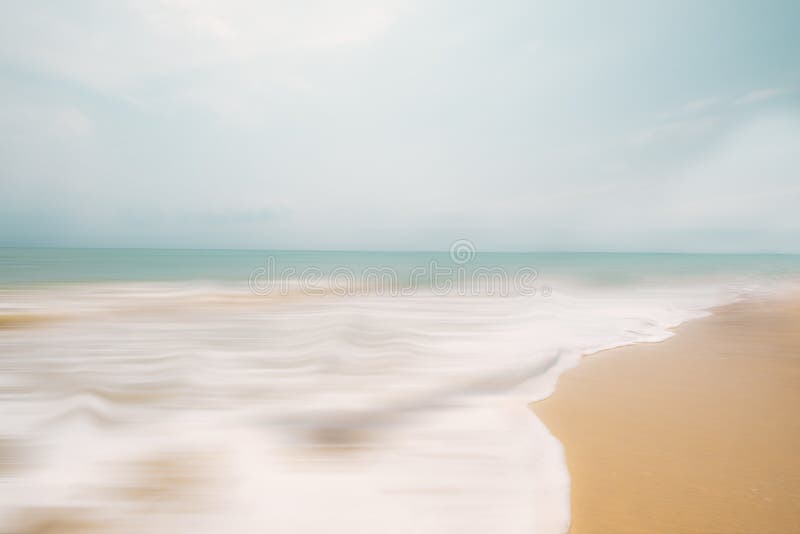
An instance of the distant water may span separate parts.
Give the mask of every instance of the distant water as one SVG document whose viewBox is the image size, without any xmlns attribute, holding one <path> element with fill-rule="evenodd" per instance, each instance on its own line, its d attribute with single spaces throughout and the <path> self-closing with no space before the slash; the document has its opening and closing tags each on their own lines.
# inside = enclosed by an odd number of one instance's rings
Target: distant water
<svg viewBox="0 0 800 534">
<path fill-rule="evenodd" d="M 800 257 L 779 255 L 582 254 L 478 254 L 467 245 L 466 253 L 316 252 L 172 250 L 0 249 L 0 532 L 31 532 L 45 524 L 71 525 L 100 532 L 387 532 L 538 533 L 565 532 L 569 521 L 569 479 L 560 444 L 525 406 L 550 394 L 560 373 L 579 362 L 581 355 L 618 345 L 665 339 L 669 328 L 739 297 L 793 291 L 800 276 Z M 447 273 L 434 281 L 432 268 Z M 513 277 L 526 273 L 521 287 Z"/>
<path fill-rule="evenodd" d="M 416 266 L 436 261 L 443 265 L 453 263 L 448 252 L 274 251 L 238 250 L 102 249 L 36 249 L 0 248 L 0 284 L 74 282 L 128 282 L 205 280 L 244 284 L 253 269 L 263 265 L 267 257 L 276 257 L 279 268 L 294 267 L 298 272 L 312 265 L 326 272 L 343 265 L 358 270 L 373 266 L 389 266 L 404 274 Z M 655 279 L 687 279 L 702 276 L 733 275 L 778 278 L 795 275 L 800 267 L 800 256 L 775 254 L 655 254 L 625 253 L 506 253 L 476 252 L 469 265 L 497 265 L 512 269 L 524 266 L 536 268 L 543 276 L 566 276 L 582 282 L 600 284 L 618 284 L 633 283 Z"/>
</svg>

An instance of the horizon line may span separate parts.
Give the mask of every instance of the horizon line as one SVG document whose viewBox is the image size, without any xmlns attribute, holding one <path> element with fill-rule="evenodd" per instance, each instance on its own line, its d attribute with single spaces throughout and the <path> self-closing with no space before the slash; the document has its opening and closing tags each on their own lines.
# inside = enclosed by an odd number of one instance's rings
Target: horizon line
<svg viewBox="0 0 800 534">
<path fill-rule="evenodd" d="M 305 248 L 290 249 L 261 247 L 257 248 L 247 247 L 177 247 L 155 246 L 150 247 L 138 246 L 123 247 L 109 246 L 38 246 L 0 245 L 0 250 L 16 249 L 27 250 L 109 250 L 152 251 L 156 250 L 167 251 L 214 251 L 245 252 L 284 252 L 293 253 L 306 252 L 329 253 L 377 253 L 402 254 L 449 253 L 448 249 L 339 249 L 335 248 L 327 249 Z M 548 249 L 519 251 L 521 250 L 485 250 L 477 249 L 475 254 L 613 254 L 626 255 L 641 254 L 664 255 L 717 255 L 721 256 L 748 255 L 752 256 L 761 255 L 800 256 L 800 252 L 760 251 L 685 251 L 651 250 L 558 250 Z"/>
</svg>

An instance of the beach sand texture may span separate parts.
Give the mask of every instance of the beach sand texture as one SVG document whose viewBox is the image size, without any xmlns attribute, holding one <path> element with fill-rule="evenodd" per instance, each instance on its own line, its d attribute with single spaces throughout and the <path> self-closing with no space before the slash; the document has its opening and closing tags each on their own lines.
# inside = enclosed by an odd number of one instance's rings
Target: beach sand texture
<svg viewBox="0 0 800 534">
<path fill-rule="evenodd" d="M 717 309 L 710 317 L 688 322 L 676 329 L 676 335 L 661 343 L 627 346 L 592 355 L 560 378 L 555 395 L 531 406 L 565 448 L 572 484 L 572 534 L 601 533 L 800 533 L 800 301 L 744 301 Z"/>
</svg>

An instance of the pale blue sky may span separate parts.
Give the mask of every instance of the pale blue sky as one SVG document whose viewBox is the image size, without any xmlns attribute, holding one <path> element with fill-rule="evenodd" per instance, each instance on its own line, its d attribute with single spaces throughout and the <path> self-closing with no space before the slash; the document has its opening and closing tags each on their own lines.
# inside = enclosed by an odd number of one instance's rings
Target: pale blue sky
<svg viewBox="0 0 800 534">
<path fill-rule="evenodd" d="M 800 251 L 800 2 L 719 2 L 352 1 L 333 2 L 143 1 L 1 2 L 0 18 L 0 245 L 367 249 L 445 249 L 455 238 L 470 238 L 484 250 Z"/>
</svg>

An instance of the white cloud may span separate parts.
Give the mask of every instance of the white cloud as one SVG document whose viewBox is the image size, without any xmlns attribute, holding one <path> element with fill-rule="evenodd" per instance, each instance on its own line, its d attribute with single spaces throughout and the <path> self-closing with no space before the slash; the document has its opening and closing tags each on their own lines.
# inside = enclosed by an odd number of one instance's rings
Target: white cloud
<svg viewBox="0 0 800 534">
<path fill-rule="evenodd" d="M 752 229 L 798 229 L 795 208 L 800 192 L 797 181 L 800 164 L 800 122 L 786 118 L 766 118 L 754 121 L 733 134 L 722 144 L 687 170 L 667 180 L 668 186 L 664 192 L 665 217 L 673 227 L 747 228 Z"/>
<path fill-rule="evenodd" d="M 368 44 L 383 35 L 409 8 L 396 1 L 372 2 L 361 0 L 347 0 L 334 3 L 315 0 L 289 2 L 219 1 L 155 0 L 110 3 L 80 2 L 60 4 L 56 9 L 46 9 L 35 3 L 17 4 L 0 17 L 0 59 L 102 92 L 133 101 L 143 101 L 142 88 L 148 84 L 189 78 L 191 84 L 201 82 L 191 77 L 196 73 L 218 68 L 238 71 L 242 75 L 270 79 L 276 70 L 278 79 L 299 77 L 281 74 L 281 63 L 307 55 L 326 54 Z"/>
<path fill-rule="evenodd" d="M 84 112 L 76 107 L 50 104 L 42 104 L 34 106 L 16 101 L 10 106 L 0 107 L 0 130 L 5 133 L 26 136 L 47 134 L 61 139 L 87 137 L 93 133 L 95 128 L 94 121 Z"/>
<path fill-rule="evenodd" d="M 718 118 L 711 116 L 661 123 L 641 130 L 632 135 L 629 140 L 632 145 L 637 146 L 642 146 L 660 142 L 683 141 L 701 138 L 713 132 L 718 123 Z"/>
<path fill-rule="evenodd" d="M 692 100 L 679 107 L 678 109 L 659 114 L 657 118 L 660 120 L 670 120 L 689 115 L 699 114 L 708 111 L 724 102 L 718 97 L 709 97 Z"/>
<path fill-rule="evenodd" d="M 93 132 L 94 128 L 93 121 L 77 108 L 69 107 L 57 111 L 54 115 L 51 124 L 52 131 L 58 135 L 69 137 L 81 137 L 89 135 Z"/>
<path fill-rule="evenodd" d="M 736 100 L 736 104 L 748 104 L 767 100 L 791 93 L 791 90 L 784 88 L 768 88 L 751 91 Z"/>
</svg>

